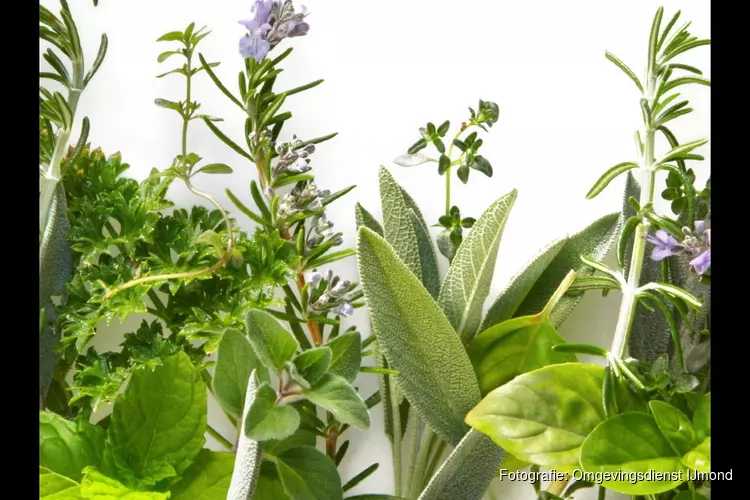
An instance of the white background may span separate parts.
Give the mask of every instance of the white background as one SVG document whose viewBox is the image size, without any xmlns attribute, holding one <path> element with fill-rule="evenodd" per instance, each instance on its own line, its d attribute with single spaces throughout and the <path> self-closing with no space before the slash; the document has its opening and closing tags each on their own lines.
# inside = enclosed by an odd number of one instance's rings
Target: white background
<svg viewBox="0 0 750 500">
<path fill-rule="evenodd" d="M 491 295 L 495 295 L 530 257 L 550 240 L 581 229 L 600 216 L 620 210 L 623 177 L 593 201 L 584 200 L 587 190 L 606 169 L 619 162 L 635 159 L 634 131 L 641 125 L 639 94 L 632 82 L 603 56 L 607 48 L 641 75 L 645 64 L 649 28 L 658 5 L 665 6 L 664 24 L 678 8 L 696 36 L 710 37 L 710 5 L 708 1 L 565 1 L 415 0 L 385 3 L 332 0 L 309 0 L 309 36 L 284 42 L 277 53 L 291 45 L 296 49 L 284 63 L 276 88 L 289 88 L 323 77 L 324 85 L 289 99 L 284 108 L 295 114 L 285 127 L 286 140 L 294 133 L 304 139 L 338 131 L 340 135 L 317 149 L 313 163 L 320 187 L 336 190 L 353 183 L 359 188 L 332 205 L 328 214 L 344 234 L 345 246 L 355 246 L 354 204 L 358 201 L 379 217 L 377 169 L 384 164 L 417 201 L 429 222 L 436 221 L 444 206 L 444 177 L 438 177 L 434 163 L 406 169 L 391 162 L 419 137 L 417 129 L 428 121 L 460 123 L 481 98 L 499 103 L 500 121 L 485 136 L 483 153 L 494 165 L 495 174 L 490 180 L 473 170 L 468 186 L 454 179 L 452 199 L 466 215 L 478 217 L 491 202 L 516 187 L 520 192 L 504 234 Z M 155 98 L 184 99 L 183 79 L 177 75 L 158 80 L 154 76 L 174 67 L 177 57 L 159 65 L 156 55 L 172 46 L 154 41 L 164 32 L 183 29 L 192 21 L 214 30 L 199 46 L 208 61 L 222 61 L 216 72 L 232 91 L 243 63 L 236 48 L 243 29 L 236 20 L 249 18 L 249 0 L 102 0 L 96 9 L 90 0 L 71 0 L 89 63 L 95 56 L 100 35 L 105 31 L 111 40 L 106 61 L 82 97 L 77 118 L 91 118 L 91 142 L 109 154 L 119 151 L 131 168 L 127 174 L 142 179 L 151 168 L 167 168 L 180 148 L 179 117 L 152 104 Z M 344 482 L 376 460 L 380 469 L 351 493 L 393 493 L 389 443 L 382 431 L 382 412 L 376 407 L 370 432 L 348 431 L 353 442 L 341 471 Z M 225 162 L 236 169 L 232 176 L 204 176 L 195 182 L 231 208 L 223 190 L 229 186 L 249 200 L 247 187 L 255 169 L 196 120 L 191 128 L 189 148 L 211 162 Z M 618 293 L 605 298 L 592 292 L 581 303 L 560 331 L 566 339 L 610 345 L 619 303 Z M 194 85 L 194 98 L 201 102 L 203 112 L 226 119 L 219 126 L 240 144 L 244 117 L 201 72 Z M 681 142 L 709 136 L 710 91 L 704 87 L 681 87 L 696 111 L 671 126 Z M 710 77 L 710 51 L 705 46 L 680 57 Z M 520 483 L 495 485 L 500 498 L 533 498 L 531 486 Z M 138 325 L 138 317 L 97 337 L 96 346 L 115 348 L 120 333 Z M 169 195 L 179 208 L 203 203 L 176 182 Z M 699 151 L 708 159 L 696 167 L 700 188 L 709 174 L 710 143 Z M 357 382 L 366 397 L 377 386 L 373 375 L 362 374 Z M 357 279 L 354 257 L 334 268 L 345 277 Z M 233 435 L 214 405 L 208 418 L 227 435 Z M 367 313 L 361 309 L 350 321 L 368 334 Z M 41 3 L 57 11 L 58 3 L 45 0 Z M 245 230 L 252 225 L 235 213 Z M 659 178 L 657 193 L 665 186 Z M 578 498 L 596 494 L 592 489 Z"/>
</svg>

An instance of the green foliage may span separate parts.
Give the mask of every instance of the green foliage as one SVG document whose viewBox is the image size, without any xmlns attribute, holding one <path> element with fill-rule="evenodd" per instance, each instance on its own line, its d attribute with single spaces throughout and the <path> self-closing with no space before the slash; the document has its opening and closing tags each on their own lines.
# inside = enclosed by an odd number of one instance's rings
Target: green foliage
<svg viewBox="0 0 750 500">
<path fill-rule="evenodd" d="M 483 395 L 513 379 L 518 375 L 552 364 L 571 362 L 575 362 L 576 358 L 572 354 L 554 351 L 552 347 L 565 341 L 544 315 L 534 315 L 515 318 L 498 324 L 480 333 L 467 347 L 467 351 L 474 367 L 479 383 Z"/>
<path fill-rule="evenodd" d="M 543 309 L 555 290 L 570 270 L 574 270 L 578 279 L 593 275 L 593 271 L 580 261 L 580 255 L 588 255 L 595 259 L 602 259 L 609 250 L 620 226 L 617 214 L 610 214 L 597 220 L 579 232 L 551 243 L 514 276 L 506 287 L 493 302 L 480 326 L 480 330 L 485 330 L 494 325 L 511 318 L 536 314 Z M 553 326 L 559 327 L 581 298 L 580 294 L 568 293 L 558 302 L 551 316 Z"/>
<path fill-rule="evenodd" d="M 207 232 L 222 240 L 228 236 L 220 212 L 195 206 L 190 212 L 181 208 L 166 216 L 157 212 L 172 205 L 164 196 L 170 181 L 154 175 L 140 183 L 123 175 L 128 169 L 117 154 L 105 159 L 101 151 L 85 149 L 64 175 L 63 182 L 69 198 L 70 238 L 76 262 L 76 274 L 67 287 L 68 297 L 60 309 L 68 360 L 77 351 L 82 354 L 74 361 L 74 403 L 95 407 L 111 400 L 129 374 L 143 366 L 158 364 L 161 358 L 178 351 L 185 351 L 199 365 L 207 353 L 215 350 L 226 327 L 244 331 L 245 311 L 271 303 L 270 288 L 286 283 L 295 255 L 293 246 L 278 240 L 278 233 L 256 232 L 254 240 L 235 230 L 234 254 L 229 264 L 213 275 L 191 280 L 147 283 L 124 290 L 106 301 L 101 298 L 105 292 L 134 278 L 173 272 L 189 272 L 218 263 L 222 252 L 206 236 Z M 101 324 L 109 324 L 117 317 L 121 322 L 132 314 L 149 312 L 160 320 L 149 323 L 143 321 L 138 331 L 126 335 L 121 352 L 99 354 L 85 346 Z M 119 248 L 116 255 L 108 253 L 112 247 Z"/>
<path fill-rule="evenodd" d="M 684 481 L 686 471 L 680 460 L 680 455 L 673 450 L 668 440 L 662 435 L 654 417 L 645 413 L 624 413 L 610 418 L 591 432 L 583 444 L 581 451 L 581 465 L 586 472 L 615 472 L 619 470 L 640 473 L 651 471 L 662 474 L 665 479 L 633 482 L 626 480 L 608 480 L 603 483 L 605 487 L 625 494 L 638 495 L 656 494 L 671 490 Z"/>
<path fill-rule="evenodd" d="M 74 422 L 69 421 L 51 412 L 40 412 L 40 430 L 39 447 L 40 465 L 50 471 L 73 480 L 80 482 L 83 469 L 88 466 L 101 466 L 105 435 L 102 428 L 81 420 Z"/>
<path fill-rule="evenodd" d="M 521 460 L 560 470 L 572 469 L 578 464 L 581 445 L 592 430 L 606 418 L 602 404 L 602 389 L 604 369 L 598 366 L 574 363 L 566 363 L 548 366 L 519 376 L 491 392 L 473 409 L 467 414 L 466 420 L 469 425 L 493 439 L 496 443 Z"/>
<path fill-rule="evenodd" d="M 223 409 L 229 414 L 240 419 L 244 408 L 248 382 L 253 371 L 262 375 L 258 376 L 265 381 L 268 377 L 267 371 L 262 370 L 259 362 L 249 342 L 243 333 L 234 329 L 228 329 L 222 336 L 218 349 L 217 360 L 213 380 L 213 392 Z"/>
<path fill-rule="evenodd" d="M 284 406 L 277 404 L 277 394 L 266 382 L 259 386 L 253 402 L 245 418 L 244 433 L 250 439 L 255 441 L 282 440 L 292 435 L 300 425 L 300 416 L 296 409 L 291 406 Z"/>
<path fill-rule="evenodd" d="M 484 494 L 497 472 L 497 466 L 505 456 L 505 451 L 497 446 L 484 434 L 472 429 L 465 436 L 457 446 L 420 495 L 419 500 L 429 500 L 447 498 L 459 500 L 481 498 Z"/>
<path fill-rule="evenodd" d="M 474 336 L 481 321 L 484 303 L 488 294 L 495 267 L 500 240 L 510 211 L 518 194 L 515 190 L 497 200 L 487 209 L 474 226 L 468 238 L 459 248 L 442 285 L 438 302 L 441 308 L 464 343 L 470 341 Z"/>
<path fill-rule="evenodd" d="M 206 391 L 198 371 L 185 353 L 179 352 L 164 359 L 161 364 L 152 371 L 141 371 L 134 373 L 125 392 L 116 402 L 108 429 L 111 464 L 128 485 L 153 485 L 166 478 L 182 474 L 201 449 L 205 441 L 204 434 L 206 427 Z"/>
<path fill-rule="evenodd" d="M 182 479 L 172 487 L 170 500 L 225 500 L 229 486 L 236 454 L 227 452 L 215 452 L 204 448 L 196 456 L 192 464 L 185 472 Z"/>
<path fill-rule="evenodd" d="M 618 288 L 624 291 L 612 348 L 563 343 L 554 331 L 555 320 L 548 326 L 532 315 L 542 304 L 528 311 L 519 306 L 546 268 L 565 250 L 566 242 L 554 243 L 519 274 L 486 315 L 485 329 L 468 348 L 484 391 L 494 388 L 466 417 L 466 422 L 526 463 L 568 471 L 579 466 L 587 473 L 603 475 L 602 487 L 622 493 L 653 498 L 701 498 L 691 481 L 689 491 L 683 487 L 688 469 L 710 471 L 710 395 L 702 396 L 709 387 L 704 371 L 708 357 L 696 335 L 699 329 L 708 334 L 709 273 L 698 277 L 688 261 L 697 254 L 672 256 L 665 260 L 647 257 L 647 243 L 656 244 L 648 232 L 663 231 L 677 243 L 689 247 L 692 231 L 698 231 L 698 220 L 710 223 L 710 183 L 701 194 L 694 187 L 695 173 L 684 163 L 704 159 L 693 152 L 707 141 L 697 140 L 680 144 L 665 124 L 692 111 L 672 90 L 686 84 L 709 85 L 708 79 L 693 76 L 670 79 L 674 70 L 701 74 L 700 70 L 671 60 L 677 55 L 710 42 L 691 36 L 685 25 L 673 32 L 679 12 L 662 28 L 663 8 L 659 8 L 652 24 L 645 76 L 643 81 L 622 61 L 608 52 L 605 56 L 629 77 L 643 96 L 640 101 L 644 122 L 644 136 L 636 132 L 637 162 L 627 161 L 608 169 L 586 196 L 592 199 L 622 174 L 627 174 L 623 211 L 617 225 L 597 223 L 606 246 L 591 246 L 585 241 L 568 255 L 566 269 L 577 268 L 579 275 L 567 292 L 576 301 L 585 290 Z M 671 201 L 676 219 L 658 214 L 652 205 L 656 172 L 667 172 L 665 198 Z M 607 367 L 540 359 L 539 351 L 548 355 L 592 354 L 606 358 Z M 618 228 L 617 258 L 622 272 L 601 262 Z M 654 149 L 656 133 L 664 134 L 670 149 L 660 157 Z M 513 354 L 531 371 L 521 374 L 514 373 Z M 533 337 L 526 350 L 509 341 Z M 547 343 L 557 344 L 546 350 L 538 332 L 546 332 Z M 559 498 L 537 488 L 538 498 Z M 683 355 L 683 347 L 691 348 L 692 364 Z M 643 190 L 632 174 L 638 170 Z M 578 258 L 586 267 L 571 262 Z"/>
<path fill-rule="evenodd" d="M 446 441 L 457 444 L 466 432 L 463 416 L 479 399 L 479 389 L 469 360 L 457 334 L 435 301 L 385 240 L 366 228 L 360 228 L 358 246 L 359 273 L 368 302 L 374 329 L 389 365 L 399 371 L 398 382 L 406 397 L 430 426 Z"/>
</svg>

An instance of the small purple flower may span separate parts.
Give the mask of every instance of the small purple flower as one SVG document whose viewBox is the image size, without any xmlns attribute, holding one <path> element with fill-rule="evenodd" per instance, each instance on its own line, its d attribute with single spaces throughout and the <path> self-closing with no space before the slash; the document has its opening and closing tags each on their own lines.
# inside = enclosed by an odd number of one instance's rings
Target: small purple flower
<svg viewBox="0 0 750 500">
<path fill-rule="evenodd" d="M 344 303 L 337 307 L 332 310 L 333 313 L 343 316 L 347 317 L 352 315 L 354 311 L 354 309 L 352 305 L 348 303 Z"/>
<path fill-rule="evenodd" d="M 251 9 L 252 19 L 238 21 L 249 31 L 240 41 L 240 54 L 245 58 L 252 58 L 258 61 L 263 60 L 271 49 L 280 43 L 284 38 L 302 36 L 306 35 L 309 30 L 309 24 L 303 20 L 307 15 L 305 7 L 302 5 L 300 12 L 295 12 L 292 0 L 264 0 L 255 0 Z"/>
<path fill-rule="evenodd" d="M 269 19 L 273 6 L 274 0 L 256 0 L 251 8 L 251 13 L 253 14 L 253 18 L 249 20 L 244 20 L 238 21 L 252 34 L 265 35 L 266 32 L 271 29 L 271 25 L 269 23 Z"/>
<path fill-rule="evenodd" d="M 691 231 L 688 227 L 682 228 L 685 236 L 681 243 L 675 238 L 663 230 L 657 230 L 653 236 L 647 236 L 646 240 L 655 245 L 650 258 L 655 261 L 659 261 L 674 255 L 685 255 L 692 260 L 688 261 L 698 275 L 703 275 L 710 268 L 711 262 L 711 230 L 707 228 L 705 221 L 700 220 L 695 222 L 695 229 Z"/>
<path fill-rule="evenodd" d="M 702 232 L 705 237 L 708 248 L 702 253 L 690 261 L 690 263 L 698 274 L 701 275 L 705 274 L 711 265 L 711 229 L 705 229 L 705 224 Z M 696 232 L 697 230 L 697 222 L 696 224 Z"/>
<path fill-rule="evenodd" d="M 260 37 L 247 34 L 240 39 L 239 46 L 240 54 L 245 58 L 252 58 L 258 61 L 260 61 L 266 57 L 270 49 L 270 45 L 268 41 L 263 39 Z"/>
<path fill-rule="evenodd" d="M 647 235 L 646 240 L 655 245 L 650 258 L 655 261 L 660 261 L 670 256 L 678 254 L 682 247 L 679 241 L 662 229 L 656 231 L 654 236 Z"/>
<path fill-rule="evenodd" d="M 326 270 L 324 278 L 316 269 L 311 272 L 320 278 L 313 281 L 307 280 L 310 285 L 310 295 L 317 298 L 309 305 L 309 310 L 311 314 L 329 313 L 344 316 L 349 316 L 353 314 L 354 308 L 351 302 L 355 296 L 354 290 L 357 286 L 348 280 L 343 280 L 338 276 L 334 276 L 333 271 L 329 269 Z"/>
</svg>

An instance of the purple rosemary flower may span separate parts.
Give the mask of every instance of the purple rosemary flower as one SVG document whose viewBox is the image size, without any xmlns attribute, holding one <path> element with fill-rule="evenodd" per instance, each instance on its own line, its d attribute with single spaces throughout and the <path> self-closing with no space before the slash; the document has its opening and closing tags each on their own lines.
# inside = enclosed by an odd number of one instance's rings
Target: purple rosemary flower
<svg viewBox="0 0 750 500">
<path fill-rule="evenodd" d="M 701 275 L 705 274 L 711 265 L 711 229 L 705 229 L 705 224 L 704 222 L 700 234 L 705 242 L 704 251 L 691 260 L 690 263 L 698 274 Z M 696 221 L 696 233 L 698 233 L 698 224 Z"/>
<path fill-rule="evenodd" d="M 277 214 L 279 218 L 289 217 L 303 211 L 316 211 L 322 208 L 324 200 L 331 195 L 330 190 L 319 190 L 313 181 L 309 181 L 302 187 L 295 187 L 290 193 L 286 194 L 280 203 L 277 210 Z"/>
<path fill-rule="evenodd" d="M 296 13 L 291 0 L 260 0 L 255 0 L 251 10 L 253 18 L 239 21 L 249 32 L 240 41 L 240 54 L 245 58 L 252 58 L 258 61 L 263 60 L 269 52 L 284 39 L 290 37 L 305 36 L 309 30 L 309 24 L 303 20 L 307 16 L 306 9 L 303 5 L 300 11 Z"/>
<path fill-rule="evenodd" d="M 238 21 L 247 29 L 248 33 L 240 39 L 239 45 L 240 53 L 244 58 L 252 58 L 260 62 L 266 56 L 272 46 L 266 38 L 267 33 L 272 27 L 269 20 L 274 0 L 256 0 L 250 10 L 253 15 L 252 19 Z"/>
<path fill-rule="evenodd" d="M 650 258 L 655 261 L 659 261 L 670 256 L 679 254 L 682 248 L 680 243 L 677 239 L 670 235 L 665 231 L 660 229 L 655 232 L 654 236 L 650 235 L 646 236 L 646 240 L 655 245 Z"/>
<path fill-rule="evenodd" d="M 328 269 L 325 274 L 325 278 L 315 270 L 306 274 L 305 278 L 311 289 L 311 296 L 315 297 L 309 307 L 309 311 L 313 314 L 330 313 L 342 316 L 349 316 L 353 314 L 354 308 L 351 303 L 355 295 L 354 290 L 356 285 L 347 280 L 341 280 L 339 276 L 334 276 L 332 270 Z M 324 288 L 320 291 L 321 284 Z"/>
<path fill-rule="evenodd" d="M 306 145 L 294 135 L 290 143 L 283 143 L 276 146 L 276 152 L 279 157 L 273 171 L 274 179 L 283 173 L 296 174 L 302 174 L 312 169 L 309 165 L 310 157 L 315 151 L 315 146 L 311 144 Z"/>
<path fill-rule="evenodd" d="M 691 230 L 687 227 L 683 228 L 684 238 L 681 242 L 663 230 L 657 230 L 653 236 L 649 235 L 645 238 L 655 246 L 652 252 L 651 259 L 655 261 L 659 261 L 670 256 L 677 255 L 685 255 L 692 260 L 688 261 L 698 275 L 703 275 L 710 268 L 711 262 L 711 230 L 706 227 L 705 221 L 695 221 L 695 230 Z"/>
</svg>

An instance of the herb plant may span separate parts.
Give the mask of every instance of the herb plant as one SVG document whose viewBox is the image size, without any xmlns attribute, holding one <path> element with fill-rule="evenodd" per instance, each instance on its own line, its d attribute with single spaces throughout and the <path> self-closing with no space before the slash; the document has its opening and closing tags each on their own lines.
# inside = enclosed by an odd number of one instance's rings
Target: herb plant
<svg viewBox="0 0 750 500">
<path fill-rule="evenodd" d="M 517 195 L 515 189 L 496 201 L 476 220 L 464 221 L 457 207 L 450 207 L 450 169 L 459 164 L 458 177 L 466 183 L 468 168 L 490 164 L 475 154 L 482 141 L 474 135 L 452 142 L 463 154 L 454 161 L 442 142 L 450 123 L 421 128 L 422 138 L 395 162 L 405 167 L 437 162 L 440 175 L 446 174 L 446 210 L 437 246 L 452 264 L 441 285 L 431 238 L 415 202 L 384 168 L 380 172 L 383 224 L 358 205 L 360 275 L 382 364 L 399 373 L 381 377 L 386 426 L 393 445 L 396 494 L 423 500 L 442 498 L 481 499 L 500 469 L 546 468 L 561 473 L 544 492 L 535 484 L 537 498 L 568 498 L 578 489 L 594 486 L 594 481 L 570 481 L 575 468 L 588 473 L 657 470 L 666 480 L 632 482 L 626 474 L 621 481 L 604 481 L 601 487 L 628 494 L 686 498 L 705 484 L 686 481 L 688 469 L 708 472 L 710 444 L 707 344 L 703 341 L 709 330 L 707 301 L 710 270 L 710 191 L 695 189 L 695 176 L 685 163 L 704 159 L 693 152 L 706 140 L 679 144 L 667 124 L 692 111 L 673 89 L 686 84 L 709 84 L 698 69 L 675 61 L 676 56 L 710 42 L 691 36 L 686 25 L 673 31 L 679 13 L 662 29 L 660 8 L 652 27 L 645 83 L 609 52 L 606 57 L 623 70 L 643 93 L 644 132 L 636 134 L 639 160 L 618 164 L 601 177 L 588 196 L 596 196 L 619 174 L 628 173 L 624 212 L 603 217 L 575 236 L 552 243 L 519 272 L 482 317 L 503 228 Z M 621 289 L 622 304 L 613 347 L 608 351 L 596 346 L 566 343 L 557 330 L 585 291 Z M 675 218 L 658 214 L 653 207 L 656 173 L 667 171 L 665 198 L 672 201 Z M 600 262 L 616 239 L 620 273 Z M 497 117 L 497 106 L 480 100 L 479 113 L 472 112 L 470 124 L 482 116 Z M 605 357 L 607 367 L 578 363 L 576 354 L 593 354 Z M 404 425 L 407 421 L 409 458 L 405 486 L 403 476 Z M 655 134 L 665 136 L 670 145 L 664 156 L 656 156 Z M 419 153 L 429 144 L 435 145 L 439 159 Z M 636 169 L 641 173 L 641 188 L 630 173 Z M 645 260 L 647 244 L 654 245 L 650 260 Z M 671 79 L 678 70 L 693 74 Z M 443 463 L 445 448 L 454 448 Z M 693 355 L 687 364 L 685 351 Z"/>
<path fill-rule="evenodd" d="M 582 255 L 583 262 L 600 273 L 580 283 L 587 288 L 620 289 L 623 295 L 612 346 L 608 351 L 597 346 L 559 343 L 549 350 L 556 355 L 593 354 L 606 359 L 606 367 L 572 362 L 540 366 L 493 389 L 466 417 L 466 422 L 522 461 L 566 472 L 576 468 L 604 478 L 600 488 L 652 498 L 703 498 L 709 486 L 695 472 L 710 472 L 710 384 L 708 374 L 707 337 L 710 331 L 709 313 L 710 259 L 710 190 L 696 190 L 695 176 L 685 163 L 704 159 L 694 152 L 707 140 L 679 143 L 667 125 L 693 111 L 674 89 L 687 84 L 710 85 L 697 68 L 676 61 L 677 56 L 710 43 L 689 33 L 689 22 L 676 29 L 679 11 L 663 27 L 661 7 L 652 22 L 645 75 L 642 80 L 624 63 L 611 54 L 605 55 L 634 82 L 642 96 L 643 131 L 636 133 L 637 160 L 621 163 L 604 173 L 587 195 L 592 199 L 620 174 L 628 173 L 622 226 L 617 247 L 618 262 L 623 271 L 616 271 L 591 256 Z M 671 201 L 675 218 L 654 211 L 655 177 L 662 172 L 667 174 L 664 197 Z M 484 342 L 486 351 L 478 356 L 486 357 L 492 341 L 525 320 L 518 317 L 479 334 L 474 342 Z M 657 151 L 656 135 L 664 137 L 669 147 L 662 154 Z M 555 485 L 551 493 L 564 497 L 564 481 Z M 640 185 L 631 173 L 639 173 Z"/>
<path fill-rule="evenodd" d="M 84 117 L 79 138 L 70 145 L 79 98 L 106 56 L 106 34 L 91 68 L 86 68 L 77 27 L 66 0 L 58 17 L 40 5 L 40 38 L 53 46 L 43 56 L 53 70 L 39 76 L 62 90 L 40 87 L 40 499 L 224 500 L 341 499 L 380 466 L 374 462 L 345 483 L 337 470 L 349 451 L 348 428 L 370 428 L 370 410 L 380 403 L 392 449 L 395 495 L 346 496 L 351 500 L 481 499 L 501 469 L 562 472 L 545 491 L 535 482 L 534 496 L 547 499 L 567 498 L 595 482 L 570 479 L 575 468 L 590 474 L 654 470 L 663 474 L 655 481 L 606 480 L 599 489 L 663 500 L 701 499 L 711 494 L 708 482 L 690 479 L 687 471 L 710 471 L 710 181 L 700 190 L 688 162 L 704 160 L 696 152 L 705 140 L 680 143 L 669 127 L 692 110 L 674 89 L 687 84 L 709 85 L 699 69 L 677 61 L 678 56 L 707 43 L 677 25 L 679 11 L 662 27 L 663 8 L 658 10 L 652 26 L 646 70 L 642 79 L 615 56 L 605 53 L 639 88 L 644 126 L 636 135 L 637 158 L 609 169 L 588 192 L 592 199 L 623 173 L 627 176 L 622 210 L 597 219 L 578 233 L 552 242 L 520 270 L 484 313 L 504 228 L 519 193 L 511 189 L 475 218 L 451 203 L 453 175 L 468 185 L 473 170 L 492 178 L 494 168 L 481 149 L 486 134 L 499 118 L 499 105 L 482 99 L 457 128 L 447 120 L 421 126 L 418 140 L 394 161 L 402 167 L 424 168 L 433 163 L 445 180 L 445 214 L 428 224 L 416 202 L 384 167 L 379 171 L 382 222 L 357 203 L 358 249 L 341 249 L 343 238 L 326 214 L 327 207 L 356 187 L 347 185 L 334 192 L 317 187 L 312 167 L 316 149 L 337 134 L 305 139 L 286 133 L 291 97 L 321 85 L 323 79 L 282 91 L 275 87 L 292 48 L 277 53 L 280 43 L 308 33 L 307 13 L 288 0 L 255 0 L 238 47 L 243 63 L 232 93 L 197 47 L 210 32 L 194 25 L 162 35 L 157 42 L 171 45 L 157 56 L 160 63 L 180 62 L 157 77 L 182 78 L 184 95 L 154 100 L 156 105 L 179 116 L 180 148 L 171 164 L 140 181 L 124 176 L 129 167 L 118 153 L 108 156 L 88 143 L 89 121 Z M 567 343 L 557 331 L 586 291 L 621 291 L 621 306 L 612 348 Z M 194 94 L 194 80 L 207 76 L 246 120 L 241 131 L 228 131 L 215 115 L 204 113 Z M 203 175 L 231 174 L 239 167 L 255 171 L 248 195 L 226 189 L 232 210 L 199 187 Z M 190 147 L 190 126 L 205 126 L 238 156 L 234 165 L 206 161 Z M 106 325 L 135 316 L 142 320 L 115 351 L 99 352 L 90 343 Z M 211 207 L 175 208 L 166 193 L 176 180 Z M 357 254 L 361 284 L 335 275 L 328 265 Z M 236 433 L 225 437 L 208 418 L 208 398 L 215 398 Z M 345 321 L 366 301 L 373 333 L 365 338 Z M 377 375 L 380 389 L 363 399 L 354 383 L 361 372 Z M 662 195 L 674 213 L 658 214 L 654 202 L 661 171 L 665 174 Z M 606 366 L 578 363 L 578 354 L 601 356 Z M 620 271 L 601 262 L 614 245 Z M 450 263 L 446 276 L 439 275 L 438 253 Z M 227 451 L 206 448 L 207 434 Z M 663 137 L 669 146 L 660 155 L 656 137 Z M 233 211 L 253 229 L 243 232 Z M 376 367 L 362 366 L 371 355 Z M 434 242 L 429 227 L 440 228 Z"/>
<path fill-rule="evenodd" d="M 325 214 L 325 207 L 355 187 L 350 186 L 332 194 L 316 187 L 309 163 L 317 145 L 334 137 L 336 133 L 306 141 L 279 139 L 290 112 L 281 109 L 287 97 L 317 86 L 322 80 L 284 92 L 273 91 L 279 63 L 292 52 L 288 49 L 274 59 L 266 57 L 284 38 L 306 34 L 305 16 L 288 2 L 255 2 L 252 20 L 242 22 L 249 31 L 239 44 L 245 63 L 239 78 L 239 99 L 233 96 L 211 70 L 219 63 L 209 63 L 195 48 L 210 33 L 191 24 L 183 31 L 170 31 L 158 39 L 176 46 L 157 56 L 160 63 L 181 59 L 180 65 L 158 76 L 184 77 L 185 93 L 181 100 L 158 98 L 154 104 L 178 114 L 181 124 L 181 149 L 170 166 L 139 182 L 123 176 L 128 167 L 117 153 L 107 158 L 82 140 L 63 160 L 61 171 L 70 230 L 62 233 L 74 272 L 57 307 L 62 338 L 55 348 L 59 355 L 40 419 L 40 484 L 44 495 L 78 495 L 84 499 L 106 494 L 150 498 L 271 498 L 299 497 L 338 498 L 377 469 L 375 463 L 343 485 L 337 470 L 350 444 L 339 439 L 350 426 L 369 428 L 368 406 L 375 405 L 377 393 L 366 402 L 351 385 L 360 371 L 383 371 L 360 366 L 368 345 L 353 328 L 343 328 L 340 320 L 352 314 L 362 294 L 354 283 L 334 275 L 325 265 L 353 255 L 354 250 L 336 250 L 344 241 Z M 242 232 L 217 199 L 197 188 L 201 174 L 232 174 L 232 166 L 206 162 L 189 148 L 189 126 L 199 120 L 257 170 L 259 180 L 251 183 L 249 203 L 228 189 L 229 200 L 257 226 L 251 235 Z M 201 113 L 192 91 L 194 79 L 205 71 L 223 93 L 247 115 L 243 148 L 215 125 L 222 119 Z M 146 315 L 138 330 L 125 335 L 120 351 L 100 353 L 88 344 L 101 327 L 134 314 Z M 161 212 L 172 205 L 165 193 L 175 179 L 214 206 Z M 237 436 L 223 437 L 207 420 L 207 389 L 237 429 Z M 215 452 L 204 448 L 206 432 L 230 452 Z M 95 411 L 112 403 L 113 413 L 94 424 Z M 317 437 L 324 437 L 324 452 L 316 448 Z M 317 407 L 325 410 L 324 420 L 317 417 Z"/>
</svg>

